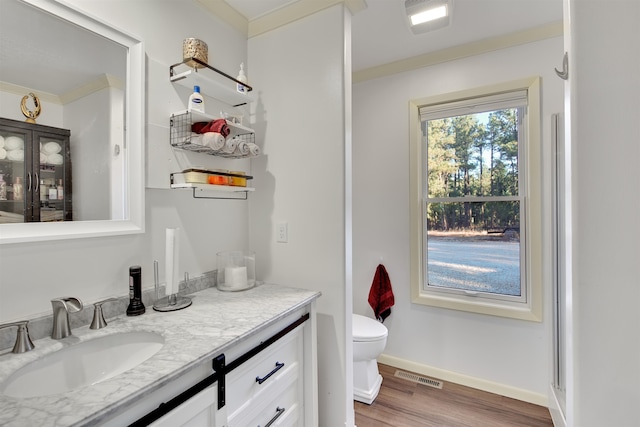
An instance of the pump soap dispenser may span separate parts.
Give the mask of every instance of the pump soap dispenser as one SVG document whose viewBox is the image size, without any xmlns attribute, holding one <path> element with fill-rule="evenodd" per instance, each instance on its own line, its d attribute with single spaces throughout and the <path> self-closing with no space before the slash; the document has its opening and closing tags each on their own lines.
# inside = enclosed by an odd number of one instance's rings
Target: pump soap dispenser
<svg viewBox="0 0 640 427">
<path fill-rule="evenodd" d="M 244 71 L 244 63 L 241 63 L 239 73 L 236 79 L 237 80 L 244 83 L 247 83 L 247 78 Z M 237 83 L 236 87 L 238 92 L 241 93 L 246 93 L 246 88 L 243 84 Z"/>
</svg>

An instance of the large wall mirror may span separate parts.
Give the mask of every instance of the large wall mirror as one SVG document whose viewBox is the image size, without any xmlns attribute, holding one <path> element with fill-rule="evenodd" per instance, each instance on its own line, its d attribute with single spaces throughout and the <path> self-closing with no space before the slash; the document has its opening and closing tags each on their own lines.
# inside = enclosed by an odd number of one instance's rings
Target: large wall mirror
<svg viewBox="0 0 640 427">
<path fill-rule="evenodd" d="M 144 231 L 144 49 L 142 41 L 72 7 L 52 0 L 0 0 L 0 119 L 0 185 L 0 244 L 139 233 Z M 69 130 L 68 138 L 40 132 L 54 129 Z M 37 114 L 34 125 L 23 125 L 28 116 Z"/>
</svg>

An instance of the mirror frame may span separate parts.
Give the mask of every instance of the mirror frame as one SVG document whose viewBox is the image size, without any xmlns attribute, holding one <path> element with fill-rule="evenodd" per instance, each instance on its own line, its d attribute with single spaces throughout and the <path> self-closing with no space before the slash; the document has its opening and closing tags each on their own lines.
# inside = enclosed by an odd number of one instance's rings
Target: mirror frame
<svg viewBox="0 0 640 427">
<path fill-rule="evenodd" d="M 35 222 L 14 224 L 3 224 L 0 228 L 0 244 L 38 242 L 93 237 L 100 237 L 144 233 L 145 206 L 144 161 L 145 127 L 144 123 L 145 81 L 145 54 L 143 41 L 118 29 L 69 5 L 52 0 L 20 0 L 86 30 L 93 32 L 121 45 L 127 50 L 127 65 L 125 97 L 125 122 L 124 139 L 121 149 L 126 154 L 125 179 L 126 184 L 123 196 L 128 219 L 120 220 L 75 221 L 48 223 Z"/>
</svg>

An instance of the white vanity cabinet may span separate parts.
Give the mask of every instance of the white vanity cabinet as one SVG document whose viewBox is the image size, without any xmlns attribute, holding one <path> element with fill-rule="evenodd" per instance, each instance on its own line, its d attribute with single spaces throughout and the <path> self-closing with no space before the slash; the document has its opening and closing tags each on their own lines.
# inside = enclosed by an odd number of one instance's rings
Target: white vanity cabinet
<svg viewBox="0 0 640 427">
<path fill-rule="evenodd" d="M 311 303 L 266 326 L 256 329 L 246 338 L 226 348 L 199 365 L 186 375 L 181 376 L 150 395 L 139 400 L 133 408 L 113 418 L 103 425 L 108 426 L 198 427 L 291 426 L 312 427 L 317 425 L 317 397 L 315 304 Z"/>
<path fill-rule="evenodd" d="M 304 343 L 304 327 L 302 324 L 259 353 L 240 365 L 226 376 L 225 399 L 227 405 L 218 411 L 218 383 L 213 384 L 148 426 L 153 427 L 208 427 L 281 426 L 304 426 L 305 390 L 304 366 L 305 362 Z"/>
<path fill-rule="evenodd" d="M 228 411 L 228 427 L 234 427 L 253 425 L 286 425 L 295 426 L 304 424 L 300 416 L 304 408 L 304 369 L 303 327 L 299 326 L 270 347 L 254 357 L 229 374 L 227 387 Z M 286 419 L 286 424 L 280 423 Z"/>
</svg>

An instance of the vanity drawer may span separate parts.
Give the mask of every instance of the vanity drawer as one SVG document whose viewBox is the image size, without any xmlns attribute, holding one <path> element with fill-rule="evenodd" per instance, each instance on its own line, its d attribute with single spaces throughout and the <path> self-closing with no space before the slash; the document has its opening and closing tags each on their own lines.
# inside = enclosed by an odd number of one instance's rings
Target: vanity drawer
<svg viewBox="0 0 640 427">
<path fill-rule="evenodd" d="M 227 375 L 226 396 L 227 410 L 230 418 L 234 418 L 237 414 L 246 412 L 251 408 L 262 402 L 270 401 L 273 396 L 283 392 L 288 385 L 293 383 L 302 382 L 303 368 L 303 349 L 302 328 L 297 328 L 266 349 L 249 360 Z"/>
<path fill-rule="evenodd" d="M 228 427 L 253 427 L 298 426 L 303 427 L 302 410 L 302 382 L 300 378 L 295 379 L 290 378 L 282 380 L 287 384 L 281 389 L 277 385 L 271 388 L 279 388 L 262 401 L 254 402 L 245 409 L 237 411 L 233 416 L 228 418 Z"/>
</svg>

